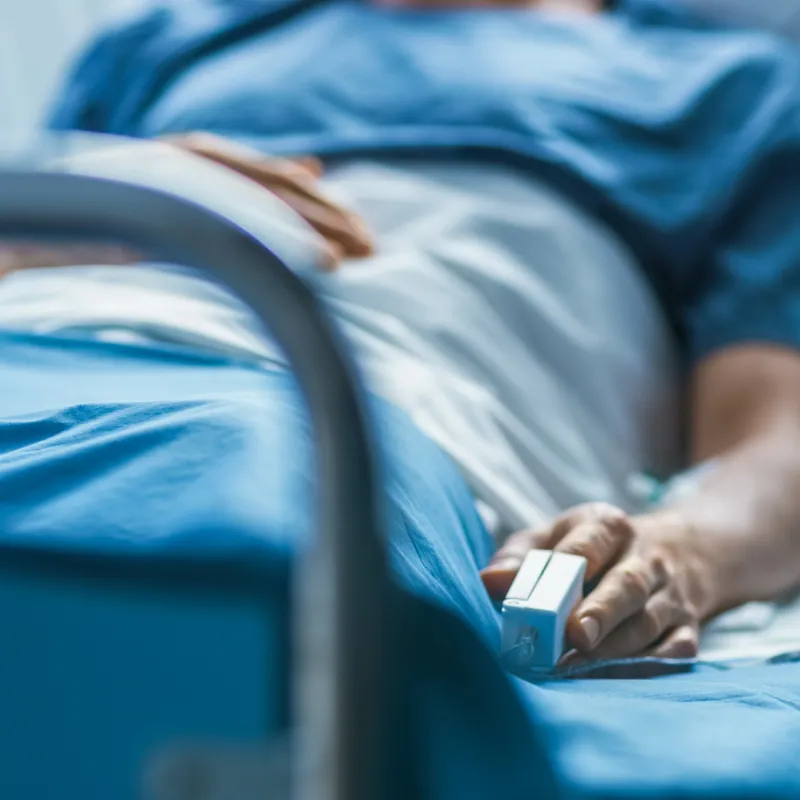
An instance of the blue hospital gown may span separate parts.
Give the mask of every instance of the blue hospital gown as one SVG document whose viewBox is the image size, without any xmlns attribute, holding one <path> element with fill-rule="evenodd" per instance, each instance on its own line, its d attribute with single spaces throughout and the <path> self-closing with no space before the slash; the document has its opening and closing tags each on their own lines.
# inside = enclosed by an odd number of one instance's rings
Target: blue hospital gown
<svg viewBox="0 0 800 800">
<path fill-rule="evenodd" d="M 667 3 L 633 0 L 598 18 L 549 17 L 519 10 L 433 11 L 383 10 L 352 0 L 265 2 L 191 0 L 163 8 L 107 36 L 91 49 L 66 87 L 52 121 L 56 128 L 78 128 L 141 136 L 201 128 L 241 139 L 272 153 L 314 153 L 349 159 L 380 152 L 427 154 L 445 153 L 510 160 L 546 179 L 612 225 L 632 247 L 682 338 L 690 362 L 737 341 L 766 341 L 794 346 L 800 331 L 800 51 L 768 34 L 719 30 L 669 11 Z"/>
</svg>

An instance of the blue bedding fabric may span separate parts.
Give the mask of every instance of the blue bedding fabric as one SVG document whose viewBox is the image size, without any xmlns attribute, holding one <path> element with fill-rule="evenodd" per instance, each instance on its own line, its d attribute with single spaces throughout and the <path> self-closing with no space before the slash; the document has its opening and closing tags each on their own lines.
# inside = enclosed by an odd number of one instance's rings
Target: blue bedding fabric
<svg viewBox="0 0 800 800">
<path fill-rule="evenodd" d="M 426 765 L 424 781 L 438 800 L 493 796 L 542 798 L 797 798 L 800 787 L 796 745 L 800 732 L 800 666 L 770 666 L 719 673 L 712 671 L 652 680 L 562 682 L 536 686 L 505 676 L 496 658 L 498 620 L 477 576 L 491 553 L 491 542 L 452 463 L 398 411 L 373 398 L 369 404 L 384 474 L 383 496 L 394 576 L 418 605 L 409 619 L 412 646 L 403 651 L 402 666 L 413 688 L 409 739 L 417 750 L 402 762 Z M 57 554 L 89 553 L 107 562 L 206 562 L 217 580 L 256 568 L 260 581 L 285 585 L 291 554 L 307 539 L 313 482 L 308 422 L 293 379 L 285 372 L 208 359 L 173 350 L 2 333 L 0 337 L 0 560 L 21 547 Z M 270 674 L 287 670 L 288 651 L 271 653 L 279 663 Z M 92 686 L 74 685 L 73 691 L 91 696 Z M 13 617 L 26 620 L 26 609 L 16 608 Z M 220 684 L 217 692 L 222 698 L 232 688 Z M 16 661 L 5 657 L 2 675 Z"/>
<path fill-rule="evenodd" d="M 670 10 L 667 3 L 625 1 L 600 20 L 561 20 L 518 11 L 388 11 L 341 0 L 190 0 L 161 7 L 105 36 L 90 50 L 66 87 L 51 124 L 57 129 L 78 128 L 147 137 L 170 131 L 205 129 L 241 139 L 270 152 L 347 158 L 378 153 L 455 153 L 509 160 L 547 179 L 617 229 L 639 256 L 694 359 L 733 341 L 760 340 L 796 344 L 800 333 L 800 57 L 793 47 L 763 34 L 717 30 Z M 555 683 L 537 686 L 505 678 L 488 654 L 497 643 L 497 622 L 476 575 L 490 548 L 467 491 L 448 461 L 396 411 L 376 401 L 372 405 L 384 463 L 392 559 L 396 576 L 413 595 L 436 603 L 418 618 L 419 651 L 408 656 L 426 691 L 418 739 L 431 748 L 429 781 L 439 797 L 659 797 L 798 797 L 800 787 L 796 743 L 800 737 L 800 668 L 784 665 L 638 681 Z M 20 537 L 46 548 L 82 548 L 141 558 L 156 553 L 237 561 L 251 556 L 278 572 L 308 527 L 309 447 L 292 381 L 287 375 L 148 350 L 5 336 L 1 352 L 4 389 L 0 397 L 3 503 L 0 530 L 9 543 Z M 434 609 L 443 606 L 469 625 L 472 636 Z"/>
</svg>

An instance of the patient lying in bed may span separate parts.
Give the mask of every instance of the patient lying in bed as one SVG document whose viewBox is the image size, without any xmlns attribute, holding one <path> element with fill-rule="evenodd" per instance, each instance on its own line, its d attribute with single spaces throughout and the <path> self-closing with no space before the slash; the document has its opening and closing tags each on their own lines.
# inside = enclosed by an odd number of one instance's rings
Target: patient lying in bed
<svg viewBox="0 0 800 800">
<path fill-rule="evenodd" d="M 530 547 L 554 548 L 585 555 L 596 587 L 574 613 L 569 638 L 579 657 L 693 656 L 702 621 L 744 601 L 776 598 L 800 583 L 800 538 L 794 534 L 800 507 L 800 360 L 797 356 L 800 229 L 793 194 L 800 167 L 800 58 L 778 44 L 737 34 L 725 39 L 667 23 L 653 24 L 637 5 L 593 17 L 594 3 L 544 9 L 484 10 L 485 17 L 458 11 L 398 12 L 333 3 L 299 17 L 293 28 L 270 30 L 288 45 L 337 42 L 324 72 L 294 62 L 296 92 L 271 79 L 282 59 L 254 32 L 217 60 L 192 64 L 132 118 L 110 114 L 107 130 L 149 136 L 215 127 L 266 152 L 325 155 L 330 163 L 320 179 L 314 161 L 295 168 L 217 138 L 179 137 L 173 144 L 225 164 L 286 198 L 329 242 L 327 259 L 342 264 L 318 280 L 321 294 L 353 344 L 372 390 L 403 409 L 458 464 L 488 524 L 502 536 L 514 530 L 482 575 L 489 593 L 502 597 Z M 238 301 L 191 274 L 144 264 L 124 275 L 101 267 L 18 273 L 0 291 L 0 314 L 13 327 L 64 333 L 124 331 L 146 341 L 171 341 L 279 364 L 282 355 L 256 333 Z M 665 508 L 649 509 L 631 491 L 631 476 L 643 469 L 666 476 L 682 466 L 686 452 L 690 463 L 716 463 L 695 493 Z M 64 105 L 59 125 L 86 125 L 84 110 Z M 371 99 L 363 69 L 392 88 Z M 688 443 L 678 413 L 688 409 Z M 87 97 L 110 89 L 86 85 Z"/>
</svg>

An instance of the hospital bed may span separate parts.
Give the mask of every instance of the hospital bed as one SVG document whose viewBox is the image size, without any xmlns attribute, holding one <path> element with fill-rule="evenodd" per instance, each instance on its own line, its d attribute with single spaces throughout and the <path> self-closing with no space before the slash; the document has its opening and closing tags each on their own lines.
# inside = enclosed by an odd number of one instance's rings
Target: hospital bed
<svg viewBox="0 0 800 800">
<path fill-rule="evenodd" d="M 10 237 L 124 241 L 171 262 L 205 270 L 219 277 L 245 299 L 282 345 L 307 401 L 314 432 L 318 476 L 317 537 L 297 571 L 294 586 L 295 716 L 300 734 L 289 743 L 252 748 L 168 752 L 147 790 L 153 798 L 230 797 L 284 797 L 292 785 L 292 797 L 355 800 L 390 796 L 378 766 L 386 754 L 379 732 L 390 724 L 389 694 L 392 657 L 387 632 L 402 629 L 394 618 L 402 611 L 389 580 L 375 483 L 378 479 L 364 408 L 349 359 L 313 292 L 259 240 L 233 222 L 182 197 L 143 186 L 67 172 L 30 169 L 23 158 L 16 169 L 13 160 L 0 175 L 0 235 Z M 49 547 L 23 540 L 3 544 L 0 572 L 15 571 L 46 583 L 38 588 L 55 597 L 63 580 L 98 584 L 102 592 L 148 592 L 165 600 L 162 593 L 213 597 L 219 593 L 251 604 L 258 615 L 260 587 L 252 581 L 227 586 L 225 577 L 204 577 L 190 559 L 160 565 L 157 557 L 146 570 L 108 578 L 115 572 L 100 549 Z M 72 786 L 68 768 L 57 780 L 66 797 L 79 797 L 80 783 Z M 106 796 L 102 768 L 94 771 L 91 796 Z M 5 776 L 3 797 L 20 796 L 21 787 Z M 168 586 L 155 587 L 161 567 Z M 46 638 L 52 634 L 46 622 L 37 635 Z M 82 691 L 67 681 L 59 691 Z M 128 787 L 124 796 L 134 796 L 139 787 Z M 118 744 L 123 751 L 128 744 L 123 733 Z M 77 719 L 74 735 L 83 736 Z M 288 773 L 289 753 L 295 769 Z"/>
<path fill-rule="evenodd" d="M 70 148 L 68 139 L 49 140 L 6 156 L 0 175 L 0 234 L 1 238 L 121 241 L 172 264 L 207 270 L 245 299 L 282 347 L 306 401 L 313 432 L 317 478 L 316 537 L 286 583 L 286 557 L 248 533 L 203 531 L 203 520 L 194 519 L 195 535 L 172 531 L 161 537 L 131 536 L 104 523 L 91 482 L 71 476 L 82 458 L 68 443 L 34 481 L 66 481 L 64 496 L 87 498 L 89 517 L 101 520 L 92 534 L 71 522 L 62 528 L 58 489 L 44 491 L 57 505 L 52 531 L 40 526 L 32 537 L 24 516 L 0 533 L 0 607 L 4 608 L 0 645 L 6 655 L 0 665 L 0 796 L 177 800 L 283 797 L 344 799 L 443 796 L 424 756 L 429 747 L 421 736 L 409 743 L 410 729 L 435 728 L 437 702 L 421 704 L 419 694 L 456 679 L 481 686 L 472 710 L 492 731 L 483 790 L 467 772 L 447 791 L 470 785 L 481 797 L 495 783 L 498 759 L 507 781 L 538 767 L 519 753 L 531 746 L 531 725 L 495 657 L 462 618 L 405 590 L 389 577 L 379 463 L 368 406 L 347 353 L 308 283 L 275 254 L 287 251 L 285 228 L 256 231 L 176 191 L 168 174 L 161 189 L 156 170 L 141 170 L 141 183 L 83 172 L 82 147 Z M 5 515 L 15 506 L 15 474 L 25 471 L 24 460 L 49 447 L 53 418 L 45 435 L 23 433 L 31 418 L 24 403 L 9 413 L 9 396 L 21 385 L 14 369 L 43 380 L 28 396 L 52 393 L 52 382 L 81 380 L 57 365 L 71 358 L 68 339 L 17 336 L 5 332 L 2 346 L 5 381 L 1 438 L 5 469 L 0 496 Z M 138 381 L 137 367 L 127 376 L 123 349 L 94 362 L 110 383 Z M 176 494 L 173 504 L 190 516 L 203 488 L 190 497 Z M 544 761 L 538 780 L 556 798 Z M 152 487 L 130 486 L 130 495 L 145 497 Z M 292 626 L 281 612 L 291 594 Z M 290 676 L 279 664 L 292 651 Z M 245 385 L 257 387 L 257 371 L 250 371 Z M 97 354 L 75 352 L 84 365 Z M 33 363 L 46 350 L 50 366 Z M 101 431 L 95 464 L 103 463 Z M 39 405 L 60 406 L 60 401 L 45 397 Z M 102 153 L 104 136 L 88 148 Z"/>
<path fill-rule="evenodd" d="M 467 613 L 459 614 L 390 578 L 381 488 L 386 465 L 376 455 L 374 423 L 348 355 L 306 281 L 277 256 L 283 244 L 168 188 L 92 175 L 37 152 L 19 155 L 0 171 L 0 237 L 120 240 L 168 261 L 208 271 L 245 299 L 283 347 L 306 399 L 316 453 L 316 536 L 287 581 L 284 562 L 237 529 L 130 539 L 113 530 L 39 529 L 36 536 L 0 529 L 0 710 L 0 796 L 166 800 L 436 798 L 524 797 L 551 800 L 646 798 L 791 798 L 798 783 L 792 751 L 797 725 L 790 698 L 797 695 L 792 664 L 736 673 L 705 672 L 669 682 L 618 681 L 541 687 L 510 679 Z M 92 361 L 112 383 L 141 374 L 127 366 L 123 347 L 99 359 L 66 341 L 3 335 L 4 381 L 20 385 L 9 371 L 39 378 L 38 392 L 54 382 L 80 379 L 57 367 L 62 360 Z M 24 413 L 2 435 L 29 455 L 49 445 L 26 431 Z M 82 457 L 73 451 L 71 460 L 50 463 L 50 475 L 62 478 Z M 14 507 L 13 482 L 0 481 L 0 507 Z M 95 512 L 90 481 L 80 493 L 88 521 Z M 198 497 L 177 495 L 172 500 L 188 514 Z M 280 611 L 293 594 L 291 627 Z M 445 559 L 455 557 L 454 543 L 444 540 Z M 277 662 L 292 652 L 289 675 Z M 103 458 L 103 430 L 92 458 Z M 79 495 L 66 474 L 68 494 Z"/>
<path fill-rule="evenodd" d="M 25 611 L 8 617 L 0 635 L 5 669 L 1 676 L 0 797 L 136 797 L 144 784 L 149 799 L 280 797 L 293 783 L 293 796 L 342 798 L 397 797 L 666 797 L 656 786 L 667 770 L 648 764 L 637 791 L 599 780 L 627 747 L 635 761 L 637 740 L 674 739 L 664 726 L 672 713 L 657 695 L 696 699 L 720 713 L 714 718 L 688 712 L 683 749 L 692 786 L 675 792 L 675 797 L 790 797 L 794 783 L 783 757 L 781 780 L 766 781 L 774 755 L 789 752 L 793 736 L 790 702 L 753 688 L 761 676 L 731 682 L 728 689 L 684 683 L 650 690 L 631 683 L 628 696 L 618 689 L 573 689 L 575 704 L 524 704 L 485 646 L 461 619 L 389 582 L 369 425 L 349 361 L 307 287 L 275 256 L 270 241 L 254 239 L 229 219 L 151 189 L 25 168 L 25 162 L 0 178 L 0 231 L 19 236 L 124 238 L 166 259 L 212 271 L 248 301 L 285 347 L 308 399 L 318 448 L 320 536 L 295 579 L 297 636 L 271 615 L 271 593 L 289 591 L 288 587 L 223 559 L 213 565 L 182 549 L 116 554 L 108 542 L 3 541 L 0 550 L 0 605 Z M 593 720 L 578 731 L 580 703 L 593 704 L 622 720 L 595 761 L 611 765 L 594 771 L 592 793 L 566 790 L 552 775 L 552 751 L 533 724 L 543 707 L 578 744 L 564 751 L 586 757 Z M 471 722 L 480 721 L 481 737 L 413 745 L 403 731 L 437 727 L 431 714 L 446 683 L 464 682 L 465 669 L 471 682 Z M 276 673 L 263 654 L 271 647 L 285 647 L 294 640 L 293 679 Z M 689 734 L 696 729 L 707 730 L 709 769 L 704 773 Z M 758 717 L 736 713 L 746 685 Z M 412 686 L 425 669 L 435 672 L 426 696 Z M 433 762 L 458 761 L 461 773 L 441 776 Z M 732 738 L 753 731 L 752 747 L 733 747 Z M 295 700 L 276 706 L 267 700 L 268 689 Z M 292 740 L 277 738 L 291 717 L 297 724 Z M 718 778 L 730 766 L 728 783 Z M 766 718 L 785 720 L 781 729 Z"/>
</svg>

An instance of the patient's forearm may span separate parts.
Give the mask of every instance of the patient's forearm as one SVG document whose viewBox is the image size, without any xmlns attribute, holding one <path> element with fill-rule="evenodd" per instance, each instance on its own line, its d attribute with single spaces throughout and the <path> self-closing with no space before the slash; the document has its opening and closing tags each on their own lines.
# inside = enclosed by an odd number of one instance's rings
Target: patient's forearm
<svg viewBox="0 0 800 800">
<path fill-rule="evenodd" d="M 711 608 L 703 610 L 713 613 L 749 600 L 772 599 L 800 585 L 800 424 L 790 420 L 773 423 L 771 428 L 749 438 L 719 458 L 719 467 L 702 482 L 697 492 L 674 507 L 686 521 L 705 556 L 706 563 L 715 565 L 709 576 Z"/>
<path fill-rule="evenodd" d="M 725 351 L 699 367 L 694 380 L 693 456 L 696 462 L 717 459 L 719 467 L 699 486 L 699 491 L 677 505 L 709 559 L 717 566 L 715 590 L 719 604 L 727 606 L 750 599 L 772 598 L 800 585 L 800 355 L 793 350 L 763 345 L 753 345 Z"/>
</svg>

